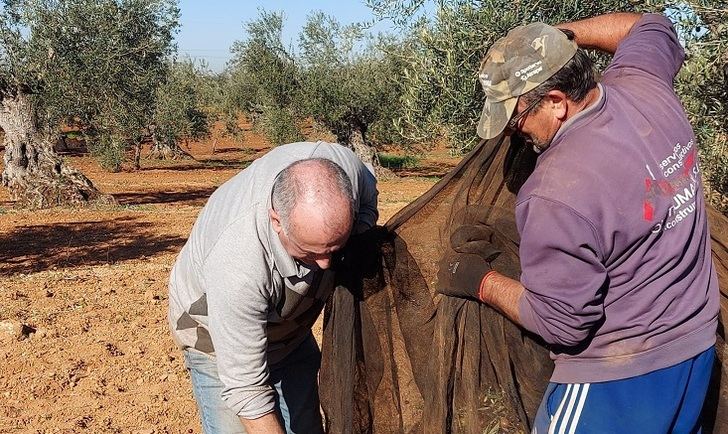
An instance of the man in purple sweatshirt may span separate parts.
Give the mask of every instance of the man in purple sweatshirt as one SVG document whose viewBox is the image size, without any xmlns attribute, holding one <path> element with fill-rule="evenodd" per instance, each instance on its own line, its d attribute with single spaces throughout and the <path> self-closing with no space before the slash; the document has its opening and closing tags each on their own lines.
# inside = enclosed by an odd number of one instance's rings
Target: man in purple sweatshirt
<svg viewBox="0 0 728 434">
<path fill-rule="evenodd" d="M 516 28 L 492 46 L 482 64 L 479 78 L 487 96 L 478 132 L 486 140 L 502 133 L 521 134 L 540 154 L 534 171 L 519 191 L 515 211 L 519 233 L 522 274 L 518 282 L 495 272 L 478 254 L 454 253 L 442 259 L 439 276 L 440 293 L 476 299 L 492 306 L 523 327 L 541 336 L 549 345 L 556 367 L 537 415 L 534 432 L 692 433 L 700 430 L 699 418 L 714 361 L 714 347 L 719 307 L 717 279 L 711 258 L 710 242 L 695 137 L 672 84 L 685 56 L 671 22 L 661 15 L 616 13 L 552 27 L 539 22 Z M 597 84 L 591 63 L 581 48 L 593 48 L 613 54 L 613 59 Z"/>
</svg>

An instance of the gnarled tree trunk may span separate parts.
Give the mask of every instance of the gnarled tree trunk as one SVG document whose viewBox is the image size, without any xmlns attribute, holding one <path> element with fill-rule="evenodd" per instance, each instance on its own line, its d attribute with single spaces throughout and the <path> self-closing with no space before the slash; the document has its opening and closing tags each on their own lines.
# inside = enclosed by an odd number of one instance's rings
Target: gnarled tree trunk
<svg viewBox="0 0 728 434">
<path fill-rule="evenodd" d="M 174 145 L 165 144 L 160 141 L 154 140 L 154 142 L 147 158 L 150 159 L 175 160 L 184 159 L 194 159 L 191 155 L 176 144 Z"/>
<path fill-rule="evenodd" d="M 367 144 L 364 134 L 359 129 L 355 129 L 346 140 L 341 140 L 342 144 L 352 149 L 355 153 L 364 163 L 372 168 L 377 179 L 382 179 L 395 178 L 396 174 L 389 169 L 381 166 L 378 156 L 374 147 Z"/>
<path fill-rule="evenodd" d="M 2 184 L 9 189 L 11 198 L 20 206 L 35 208 L 44 208 L 61 205 L 84 205 L 94 202 L 113 203 L 113 197 L 102 194 L 95 188 L 90 180 L 78 171 L 66 165 L 53 149 L 53 144 L 38 131 L 34 109 L 29 94 L 19 89 L 15 94 L 5 94 L 0 101 L 0 126 L 5 132 L 5 140 L 4 169 L 2 173 Z"/>
<path fill-rule="evenodd" d="M 147 158 L 150 159 L 174 160 L 183 159 L 193 159 L 192 155 L 185 151 L 176 143 L 169 143 L 165 140 L 160 140 L 154 125 L 150 125 L 149 130 L 152 140 L 152 145 L 149 154 Z"/>
</svg>

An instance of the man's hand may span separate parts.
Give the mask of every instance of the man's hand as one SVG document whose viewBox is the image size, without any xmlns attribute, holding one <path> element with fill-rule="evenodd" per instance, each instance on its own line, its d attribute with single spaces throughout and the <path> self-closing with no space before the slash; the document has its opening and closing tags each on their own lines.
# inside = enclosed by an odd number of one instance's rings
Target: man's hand
<svg viewBox="0 0 728 434">
<path fill-rule="evenodd" d="M 240 417 L 240 420 L 245 428 L 246 432 L 249 434 L 286 434 L 279 419 L 277 413 L 273 412 L 256 419 L 247 419 Z"/>
<path fill-rule="evenodd" d="M 347 243 L 342 250 L 335 255 L 335 269 L 348 272 L 356 271 L 365 277 L 371 277 L 376 274 L 380 267 L 381 263 L 381 245 L 389 234 L 385 228 L 380 226 L 375 226 L 359 234 L 351 235 Z"/>
<path fill-rule="evenodd" d="M 620 43 L 629 33 L 634 24 L 640 19 L 641 14 L 627 13 L 618 12 L 602 15 L 573 22 L 558 24 L 557 28 L 569 30 L 575 35 L 575 41 L 580 48 L 595 49 L 611 54 L 615 53 Z"/>
<path fill-rule="evenodd" d="M 489 263 L 497 257 L 501 252 L 493 247 L 491 241 L 492 231 L 483 225 L 466 225 L 457 229 L 450 237 L 451 250 L 444 255 L 439 264 L 437 291 L 445 295 L 481 301 L 479 294 L 482 279 L 492 269 Z"/>
<path fill-rule="evenodd" d="M 461 298 L 465 298 L 480 301 L 479 292 L 482 279 L 491 269 L 490 265 L 480 256 L 476 254 L 464 254 L 455 252 L 452 254 L 446 254 L 441 261 L 439 265 L 438 278 L 438 292 L 444 295 Z"/>
</svg>

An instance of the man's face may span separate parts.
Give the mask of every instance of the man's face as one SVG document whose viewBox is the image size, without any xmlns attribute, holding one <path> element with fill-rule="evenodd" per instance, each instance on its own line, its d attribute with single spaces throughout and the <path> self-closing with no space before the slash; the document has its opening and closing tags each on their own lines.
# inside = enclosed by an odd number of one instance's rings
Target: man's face
<svg viewBox="0 0 728 434">
<path fill-rule="evenodd" d="M 520 135 L 529 143 L 542 150 L 547 148 L 558 131 L 563 121 L 564 112 L 561 100 L 554 101 L 551 95 L 547 95 L 534 105 L 528 104 L 520 97 L 516 106 L 516 110 L 512 119 L 517 119 L 517 121 L 511 130 L 511 133 Z"/>
<path fill-rule="evenodd" d="M 329 221 L 323 221 L 320 211 L 306 207 L 296 207 L 291 214 L 290 218 L 289 231 L 285 231 L 276 212 L 271 209 L 271 221 L 274 229 L 277 233 L 284 248 L 291 257 L 307 265 L 316 266 L 322 269 L 326 269 L 330 267 L 333 253 L 344 247 L 352 229 L 351 219 L 344 219 L 342 223 L 334 225 Z"/>
<path fill-rule="evenodd" d="M 278 233 L 280 239 L 283 246 L 291 257 L 307 265 L 316 266 L 322 269 L 326 269 L 330 267 L 333 253 L 344 247 L 349 235 L 349 231 L 336 235 L 327 234 L 320 231 L 303 230 L 305 231 L 291 231 L 291 234 L 287 234 L 283 231 Z"/>
</svg>

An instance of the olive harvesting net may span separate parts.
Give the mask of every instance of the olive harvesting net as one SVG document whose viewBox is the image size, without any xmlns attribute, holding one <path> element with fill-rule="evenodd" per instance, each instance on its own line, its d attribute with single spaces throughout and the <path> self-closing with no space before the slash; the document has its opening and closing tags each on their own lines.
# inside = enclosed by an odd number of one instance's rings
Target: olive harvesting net
<svg viewBox="0 0 728 434">
<path fill-rule="evenodd" d="M 435 290 L 438 261 L 449 248 L 452 233 L 463 225 L 476 225 L 487 230 L 489 241 L 501 254 L 488 258 L 492 267 L 504 275 L 518 279 L 520 272 L 518 252 L 519 239 L 514 216 L 515 193 L 533 169 L 537 154 L 523 143 L 510 143 L 508 138 L 500 137 L 481 143 L 429 191 L 403 209 L 386 223 L 378 258 L 369 264 L 357 264 L 356 269 L 340 275 L 337 289 L 325 308 L 322 365 L 320 375 L 320 394 L 328 433 L 451 433 L 518 432 L 529 431 L 553 367 L 546 345 L 536 336 L 515 325 L 490 307 L 473 301 L 441 296 Z M 708 210 L 713 244 L 713 257 L 718 273 L 721 291 L 721 319 L 718 330 L 716 368 L 703 415 L 707 432 L 728 430 L 728 382 L 720 382 L 726 363 L 723 325 L 728 306 L 728 219 L 712 208 Z"/>
</svg>

